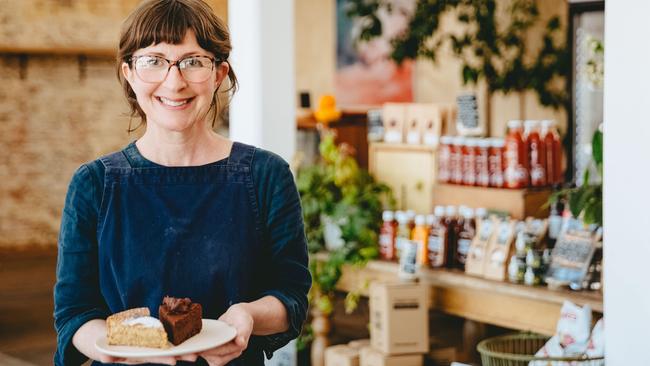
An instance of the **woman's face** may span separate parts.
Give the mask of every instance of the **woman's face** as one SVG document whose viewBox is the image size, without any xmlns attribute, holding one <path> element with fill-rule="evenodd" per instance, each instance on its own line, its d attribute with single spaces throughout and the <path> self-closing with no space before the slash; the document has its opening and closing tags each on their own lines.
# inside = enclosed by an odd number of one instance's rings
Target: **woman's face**
<svg viewBox="0 0 650 366">
<path fill-rule="evenodd" d="M 190 82 L 185 79 L 177 66 L 171 67 L 164 80 L 157 82 L 145 82 L 136 74 L 136 70 L 125 63 L 122 64 L 122 71 L 126 79 L 135 93 L 139 105 L 146 115 L 148 125 L 152 124 L 160 128 L 170 131 L 181 132 L 205 122 L 215 92 L 228 72 L 228 65 L 224 62 L 215 65 L 207 80 L 199 82 Z M 158 56 L 173 62 L 191 56 L 206 56 L 214 59 L 213 54 L 200 47 L 192 30 L 188 30 L 181 44 L 175 44 L 161 43 L 137 50 L 132 56 Z"/>
</svg>

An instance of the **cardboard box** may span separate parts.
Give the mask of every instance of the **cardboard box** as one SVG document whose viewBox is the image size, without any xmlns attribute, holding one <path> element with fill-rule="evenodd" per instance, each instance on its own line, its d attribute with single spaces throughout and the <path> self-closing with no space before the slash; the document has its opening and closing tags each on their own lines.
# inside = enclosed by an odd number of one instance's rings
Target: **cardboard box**
<svg viewBox="0 0 650 366">
<path fill-rule="evenodd" d="M 359 349 L 359 350 L 365 347 L 370 346 L 370 339 L 359 339 L 357 340 L 349 341 L 348 346 L 355 349 Z"/>
<path fill-rule="evenodd" d="M 420 354 L 394 355 L 386 355 L 370 347 L 365 347 L 361 349 L 360 356 L 360 365 L 363 366 L 423 366 L 423 356 Z"/>
<path fill-rule="evenodd" d="M 360 358 L 359 349 L 353 348 L 346 345 L 337 345 L 326 348 L 324 356 L 325 366 L 359 366 Z"/>
<path fill-rule="evenodd" d="M 387 103 L 383 105 L 384 140 L 386 143 L 400 143 L 404 142 L 405 136 L 406 105 L 401 103 L 400 103 Z"/>
<path fill-rule="evenodd" d="M 370 329 L 371 347 L 383 353 L 389 355 L 415 353 L 425 353 L 429 350 L 428 309 L 427 304 L 428 286 L 414 283 L 389 282 L 391 283 L 373 282 L 369 288 Z"/>
<path fill-rule="evenodd" d="M 471 197 L 471 207 L 484 207 L 491 210 L 502 211 L 510 214 L 513 219 L 523 220 L 528 217 L 545 218 L 549 216 L 548 208 L 541 208 L 548 200 L 553 190 L 546 188 L 514 189 L 477 187 L 452 184 L 435 184 L 432 191 L 433 205 L 461 205 L 468 204 L 468 197 Z"/>
</svg>

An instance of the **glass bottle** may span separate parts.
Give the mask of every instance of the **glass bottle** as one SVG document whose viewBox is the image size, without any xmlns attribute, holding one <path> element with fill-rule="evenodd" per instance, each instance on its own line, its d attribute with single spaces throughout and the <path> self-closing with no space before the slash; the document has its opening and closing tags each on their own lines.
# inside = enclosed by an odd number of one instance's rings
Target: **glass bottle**
<svg viewBox="0 0 650 366">
<path fill-rule="evenodd" d="M 488 162 L 489 164 L 488 168 L 490 177 L 489 178 L 489 182 L 491 187 L 501 188 L 504 187 L 504 174 L 503 176 L 504 162 L 503 152 L 505 144 L 503 139 L 494 138 L 490 140 L 490 146 Z"/>
<path fill-rule="evenodd" d="M 562 162 L 562 149 L 560 137 L 555 127 L 555 121 L 551 120 L 543 120 L 541 123 L 541 138 L 545 146 L 546 158 L 547 181 L 551 185 L 563 183 Z"/>
<path fill-rule="evenodd" d="M 467 138 L 464 145 L 462 149 L 463 184 L 465 185 L 472 186 L 476 185 L 476 147 L 477 143 L 475 138 Z"/>
<path fill-rule="evenodd" d="M 546 151 L 545 144 L 543 143 L 538 131 L 539 127 L 539 121 L 533 120 L 527 120 L 525 123 L 525 140 L 529 154 L 530 186 L 535 187 L 542 187 L 546 185 L 547 179 L 546 166 L 547 168 L 546 157 Z"/>
<path fill-rule="evenodd" d="M 476 170 L 476 186 L 488 187 L 490 182 L 489 181 L 489 157 L 490 139 L 478 139 L 477 142 L 475 162 Z"/>
<path fill-rule="evenodd" d="M 464 270 L 467 257 L 472 242 L 476 234 L 476 223 L 474 217 L 474 210 L 470 208 L 465 208 L 460 212 L 463 218 L 462 225 L 459 229 L 458 234 L 456 254 L 455 262 L 457 268 Z"/>
<path fill-rule="evenodd" d="M 434 209 L 434 214 L 427 217 L 428 223 L 430 227 L 429 230 L 428 246 L 429 264 L 432 268 L 438 268 L 445 267 L 447 262 L 447 250 L 448 244 L 447 227 L 445 223 L 445 208 L 442 206 L 436 206 Z"/>
<path fill-rule="evenodd" d="M 453 138 L 451 150 L 450 162 L 451 178 L 451 183 L 458 184 L 462 184 L 463 179 L 462 160 L 462 148 L 465 142 L 465 138 L 458 136 Z"/>
<path fill-rule="evenodd" d="M 449 268 L 453 268 L 455 264 L 456 243 L 458 231 L 458 220 L 456 216 L 457 211 L 455 206 L 450 205 L 446 206 L 445 213 L 445 217 L 444 224 L 446 228 L 447 232 L 447 251 L 446 255 L 447 257 L 447 261 L 446 266 Z"/>
<path fill-rule="evenodd" d="M 397 211 L 395 215 L 398 224 L 397 228 L 396 237 L 396 244 L 395 259 L 399 261 L 401 254 L 402 246 L 405 240 L 409 240 L 410 238 L 411 230 L 408 225 L 408 218 L 405 212 L 401 211 Z"/>
<path fill-rule="evenodd" d="M 397 231 L 397 222 L 395 219 L 394 211 L 386 210 L 382 214 L 382 225 L 380 229 L 379 242 L 379 246 L 380 258 L 386 260 L 394 260 L 396 256 L 395 249 L 395 242 Z"/>
<path fill-rule="evenodd" d="M 428 265 L 428 247 L 429 229 L 426 223 L 426 219 L 424 215 L 417 215 L 415 218 L 415 226 L 412 232 L 412 240 L 417 242 L 417 261 L 418 265 L 424 267 Z"/>
<path fill-rule="evenodd" d="M 505 143 L 504 156 L 505 160 L 504 175 L 505 187 L 510 188 L 525 188 L 528 184 L 528 160 L 529 162 L 527 147 L 522 134 L 522 121 L 518 120 L 512 120 L 508 122 L 508 134 L 505 139 Z"/>
<path fill-rule="evenodd" d="M 444 183 L 449 183 L 451 180 L 451 153 L 453 138 L 450 136 L 442 136 L 440 140 L 440 145 L 438 153 L 438 178 L 439 182 Z"/>
</svg>

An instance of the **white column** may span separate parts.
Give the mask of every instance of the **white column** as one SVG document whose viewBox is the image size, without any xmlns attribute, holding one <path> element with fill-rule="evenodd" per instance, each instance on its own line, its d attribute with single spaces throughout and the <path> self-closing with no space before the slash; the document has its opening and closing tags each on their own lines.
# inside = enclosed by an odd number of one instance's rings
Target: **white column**
<svg viewBox="0 0 650 366">
<path fill-rule="evenodd" d="M 649 337 L 650 331 L 650 120 L 650 77 L 648 62 L 650 58 L 650 44 L 647 37 L 650 32 L 650 23 L 647 17 L 650 12 L 650 1 L 606 1 L 605 26 L 604 164 L 604 303 L 607 365 L 650 365 Z"/>
<path fill-rule="evenodd" d="M 294 0 L 228 0 L 228 20 L 233 47 L 231 62 L 240 83 L 240 88 L 233 99 L 230 109 L 230 137 L 234 140 L 254 145 L 277 153 L 289 162 L 295 153 L 296 137 L 296 121 L 295 116 L 296 106 L 294 52 Z"/>
</svg>

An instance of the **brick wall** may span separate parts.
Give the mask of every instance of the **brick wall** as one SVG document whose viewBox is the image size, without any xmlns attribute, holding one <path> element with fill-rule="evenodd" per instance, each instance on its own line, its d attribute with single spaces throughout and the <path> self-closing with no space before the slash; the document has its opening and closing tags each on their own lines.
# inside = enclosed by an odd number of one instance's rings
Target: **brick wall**
<svg viewBox="0 0 650 366">
<path fill-rule="evenodd" d="M 27 57 L 26 66 L 19 56 L 3 56 L 0 65 L 0 144 L 2 151 L 0 158 L 0 246 L 26 245 L 30 244 L 55 245 L 62 206 L 70 177 L 79 165 L 109 151 L 118 149 L 134 138 L 126 133 L 128 119 L 125 115 L 127 109 L 118 83 L 114 75 L 113 61 L 109 59 L 87 59 L 85 67 L 80 69 L 78 58 L 70 56 L 37 56 Z"/>
</svg>

